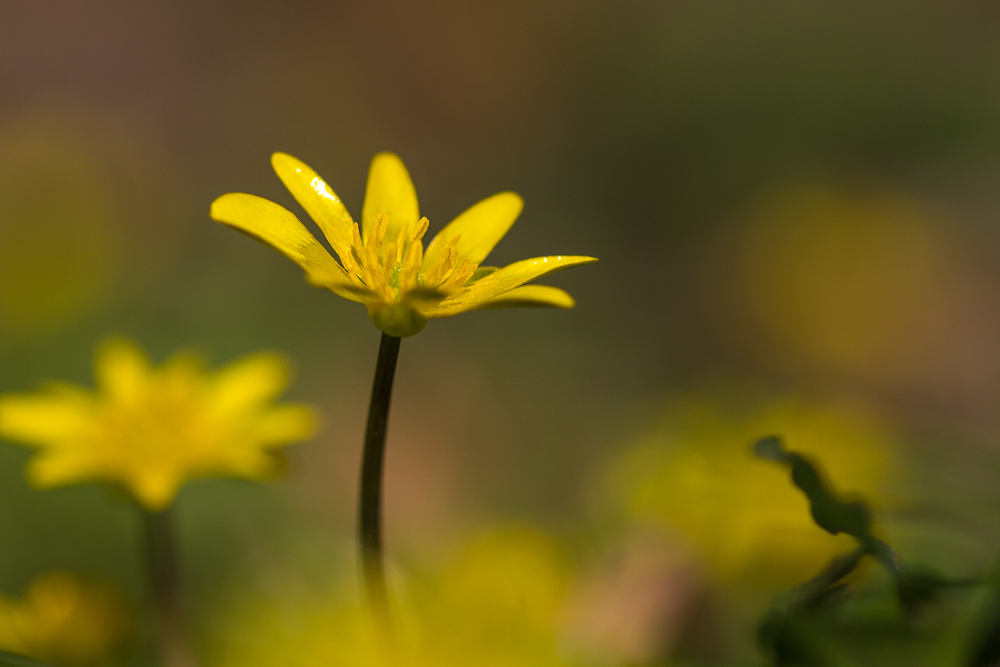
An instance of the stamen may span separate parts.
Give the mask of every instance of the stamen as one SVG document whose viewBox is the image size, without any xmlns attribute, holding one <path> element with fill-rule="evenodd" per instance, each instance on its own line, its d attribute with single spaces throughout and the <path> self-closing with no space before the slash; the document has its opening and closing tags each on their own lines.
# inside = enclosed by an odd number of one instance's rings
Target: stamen
<svg viewBox="0 0 1000 667">
<path fill-rule="evenodd" d="M 353 247 L 348 248 L 342 245 L 334 246 L 334 250 L 340 260 L 343 267 L 345 268 L 349 278 L 354 285 L 362 285 L 361 281 L 359 277 L 361 273 L 361 269 L 356 261 L 356 253 Z"/>
<path fill-rule="evenodd" d="M 428 271 L 426 277 L 426 283 L 430 286 L 435 286 L 441 283 L 449 274 L 457 262 L 457 245 L 462 235 L 458 235 L 452 238 L 438 256 L 434 264 Z"/>
<path fill-rule="evenodd" d="M 449 243 L 449 247 L 446 248 L 447 256 L 444 264 L 442 265 L 445 269 L 444 275 L 441 276 L 438 280 L 439 284 L 442 284 L 446 282 L 454 272 L 457 265 L 457 249 Z"/>
<path fill-rule="evenodd" d="M 410 236 L 410 242 L 415 243 L 423 238 L 429 226 L 429 221 L 427 217 L 422 217 L 418 222 L 411 235 Z"/>
<path fill-rule="evenodd" d="M 364 244 L 361 237 L 359 225 L 355 221 L 353 228 L 353 240 L 354 248 L 359 251 L 364 248 Z"/>
<path fill-rule="evenodd" d="M 418 269 L 422 263 L 423 255 L 423 245 L 419 238 L 416 238 L 411 244 L 407 252 L 406 264 L 415 268 Z"/>
<path fill-rule="evenodd" d="M 365 274 L 365 268 L 366 264 L 363 258 L 363 255 L 359 253 L 359 250 L 357 246 L 352 246 L 351 251 L 351 257 L 357 268 L 358 274 L 360 276 Z"/>
<path fill-rule="evenodd" d="M 380 248 L 384 242 L 386 232 L 389 221 L 390 215 L 389 213 L 376 213 L 374 227 L 369 242 L 373 240 L 376 247 Z"/>
<path fill-rule="evenodd" d="M 448 248 L 448 271 L 441 278 L 441 285 L 445 284 L 455 273 L 455 269 L 458 268 L 458 251 L 453 248 Z M 462 268 L 469 265 L 469 260 L 465 260 L 465 263 Z"/>
<path fill-rule="evenodd" d="M 398 279 L 401 291 L 409 291 L 417 286 L 417 273 L 419 270 L 419 263 L 415 263 L 408 261 L 402 264 Z M 411 246 L 409 254 L 413 256 L 413 248 L 418 246 Z"/>
<path fill-rule="evenodd" d="M 395 263 L 401 263 L 407 237 L 407 226 L 403 225 L 400 229 L 398 234 L 395 246 L 395 252 L 387 252 L 387 258 L 391 257 Z"/>
<path fill-rule="evenodd" d="M 383 269 L 382 282 L 384 286 L 384 291 L 387 301 L 395 300 L 392 288 L 396 286 L 394 284 L 393 275 L 396 265 L 394 264 L 387 264 Z"/>
<path fill-rule="evenodd" d="M 453 289 L 460 287 L 471 277 L 478 265 L 471 264 L 467 257 L 463 262 L 459 269 L 455 271 L 448 283 L 448 288 Z"/>
<path fill-rule="evenodd" d="M 384 258 L 385 258 L 383 264 L 387 268 L 399 263 L 397 259 L 397 250 L 396 243 L 390 243 L 385 247 Z"/>
</svg>

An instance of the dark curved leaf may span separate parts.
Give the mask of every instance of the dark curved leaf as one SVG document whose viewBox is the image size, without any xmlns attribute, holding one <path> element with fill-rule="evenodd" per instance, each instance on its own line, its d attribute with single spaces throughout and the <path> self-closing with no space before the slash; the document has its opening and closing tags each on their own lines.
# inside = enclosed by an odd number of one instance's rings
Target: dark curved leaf
<svg viewBox="0 0 1000 667">
<path fill-rule="evenodd" d="M 810 510 L 814 520 L 821 528 L 833 534 L 846 533 L 863 542 L 871 538 L 871 518 L 869 508 L 862 502 L 844 502 L 835 497 L 815 466 L 800 454 L 785 450 L 779 436 L 770 436 L 755 442 L 754 451 L 759 457 L 785 464 L 791 467 L 793 483 L 803 491 L 810 503 Z"/>
<path fill-rule="evenodd" d="M 51 667 L 47 664 L 25 656 L 0 650 L 0 667 Z"/>
</svg>

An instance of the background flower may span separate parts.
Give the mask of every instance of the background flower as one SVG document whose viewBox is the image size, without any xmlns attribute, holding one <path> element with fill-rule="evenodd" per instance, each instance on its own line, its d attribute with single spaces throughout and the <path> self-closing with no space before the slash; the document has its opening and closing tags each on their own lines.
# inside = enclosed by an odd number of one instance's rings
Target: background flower
<svg viewBox="0 0 1000 667">
<path fill-rule="evenodd" d="M 393 607 L 396 641 L 388 644 L 372 630 L 370 611 L 359 603 L 357 584 L 349 579 L 330 585 L 302 587 L 302 581 L 275 586 L 270 595 L 239 593 L 226 607 L 216 610 L 218 621 L 213 634 L 210 663 L 214 667 L 230 667 L 251 661 L 260 667 L 330 665 L 423 667 L 461 665 L 473 667 L 554 667 L 571 664 L 562 642 L 562 615 L 572 575 L 571 563 L 553 539 L 539 530 L 525 526 L 509 526 L 485 531 L 450 550 L 432 564 L 399 576 L 400 592 Z"/>
<path fill-rule="evenodd" d="M 854 549 L 854 540 L 846 535 L 833 536 L 814 524 L 806 497 L 793 485 L 786 470 L 754 456 L 750 447 L 757 438 L 781 432 L 789 448 L 810 457 L 826 473 L 836 493 L 860 496 L 877 507 L 885 507 L 884 482 L 893 465 L 894 447 L 891 432 L 856 407 L 844 404 L 813 404 L 783 401 L 741 408 L 714 400 L 694 399 L 672 403 L 661 420 L 616 466 L 613 487 L 622 508 L 634 522 L 659 524 L 683 541 L 690 541 L 709 565 L 714 576 L 732 585 L 778 589 L 790 588 L 816 574 L 832 557 Z"/>
<path fill-rule="evenodd" d="M 25 655 L 45 662 L 72 667 L 85 667 L 108 663 L 121 649 L 133 625 L 130 611 L 118 593 L 109 585 L 64 572 L 50 572 L 35 579 L 21 598 L 0 596 L 0 649 Z"/>
<path fill-rule="evenodd" d="M 0 433 L 40 450 L 29 465 L 28 476 L 34 485 L 45 488 L 83 481 L 106 481 L 125 487 L 146 509 L 161 510 L 171 503 L 183 483 L 196 477 L 229 476 L 263 480 L 281 470 L 274 450 L 312 435 L 315 419 L 311 410 L 303 406 L 270 404 L 287 385 L 287 366 L 281 357 L 267 352 L 247 357 L 210 375 L 196 358 L 186 353 L 174 357 L 159 368 L 153 367 L 139 349 L 129 341 L 117 340 L 103 344 L 96 356 L 97 391 L 93 393 L 71 385 L 55 384 L 40 393 L 0 396 Z"/>
</svg>

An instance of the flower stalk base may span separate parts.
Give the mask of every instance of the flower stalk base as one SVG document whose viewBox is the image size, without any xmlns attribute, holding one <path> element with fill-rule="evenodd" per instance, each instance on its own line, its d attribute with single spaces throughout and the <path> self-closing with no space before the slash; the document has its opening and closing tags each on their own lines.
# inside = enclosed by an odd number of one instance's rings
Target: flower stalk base
<svg viewBox="0 0 1000 667">
<path fill-rule="evenodd" d="M 179 583 L 179 575 L 177 551 L 173 533 L 171 511 L 152 512 L 144 509 L 143 514 L 145 548 L 159 659 L 161 667 L 196 667 L 185 633 Z"/>
</svg>

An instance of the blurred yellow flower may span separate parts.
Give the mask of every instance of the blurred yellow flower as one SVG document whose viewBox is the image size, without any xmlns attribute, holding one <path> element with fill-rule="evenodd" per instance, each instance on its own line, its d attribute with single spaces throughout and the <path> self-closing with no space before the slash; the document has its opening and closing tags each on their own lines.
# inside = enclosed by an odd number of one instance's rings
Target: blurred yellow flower
<svg viewBox="0 0 1000 667">
<path fill-rule="evenodd" d="M 884 429 L 862 410 L 849 406 L 778 402 L 762 409 L 745 411 L 709 400 L 690 400 L 670 410 L 660 427 L 652 431 L 620 462 L 614 473 L 615 491 L 627 514 L 636 520 L 662 525 L 693 542 L 715 575 L 724 582 L 765 588 L 793 586 L 814 575 L 832 557 L 855 547 L 853 540 L 845 535 L 832 536 L 813 523 L 806 497 L 793 485 L 785 468 L 752 456 L 751 443 L 763 435 L 783 434 L 788 448 L 814 458 L 838 493 L 859 493 L 878 506 L 879 488 L 889 467 L 891 439 Z"/>
<path fill-rule="evenodd" d="M 129 630 L 129 614 L 123 601 L 109 586 L 62 572 L 54 572 L 39 577 L 30 586 L 21 600 L 0 596 L 0 649 L 17 653 L 59 665 L 84 666 L 105 663 L 119 649 Z"/>
<path fill-rule="evenodd" d="M 0 396 L 0 435 L 38 449 L 40 453 L 29 462 L 28 479 L 37 487 L 46 488 L 84 481 L 104 481 L 122 485 L 145 508 L 155 512 L 169 506 L 183 482 L 196 477 L 224 476 L 259 479 L 275 475 L 281 467 L 274 450 L 312 435 L 316 418 L 309 407 L 298 405 L 271 405 L 271 401 L 286 388 L 289 370 L 281 356 L 271 353 L 257 353 L 210 374 L 192 354 L 178 354 L 159 368 L 153 367 L 140 349 L 129 341 L 111 340 L 98 349 L 95 366 L 97 392 L 58 382 L 37 393 Z"/>
<path fill-rule="evenodd" d="M 414 590 L 412 612 L 419 624 L 417 652 L 421 659 L 417 664 L 428 667 L 440 665 L 534 667 L 565 665 L 569 662 L 562 649 L 562 613 L 568 597 L 572 574 L 569 563 L 549 535 L 527 527 L 509 527 L 484 534 L 464 547 L 423 590 Z"/>
<path fill-rule="evenodd" d="M 737 303 L 724 306 L 748 314 L 753 337 L 766 347 L 768 363 L 790 365 L 796 369 L 815 368 L 842 375 L 911 382 L 935 363 L 927 357 L 941 351 L 941 319 L 951 321 L 955 311 L 949 310 L 951 251 L 943 223 L 928 206 L 908 194 L 868 187 L 860 190 L 825 184 L 803 184 L 778 187 L 766 192 L 735 237 L 739 245 L 734 266 L 738 272 L 733 281 Z"/>
<path fill-rule="evenodd" d="M 376 155 L 371 164 L 360 226 L 353 220 L 340 199 L 311 168 L 288 154 L 274 153 L 271 165 L 294 197 L 319 226 L 340 261 L 335 260 L 292 213 L 274 202 L 248 194 L 229 193 L 213 201 L 210 217 L 249 234 L 274 247 L 305 269 L 308 282 L 366 306 L 370 320 L 382 331 L 398 338 L 419 333 L 430 318 L 446 317 L 474 309 L 503 306 L 534 306 L 573 307 L 574 301 L 565 291 L 551 286 L 523 285 L 531 280 L 570 267 L 597 260 L 581 256 L 549 256 L 523 260 L 501 268 L 479 266 L 517 218 L 524 203 L 516 193 L 502 192 L 482 201 L 465 211 L 438 233 L 425 250 L 422 239 L 428 228 L 428 219 L 419 215 L 416 192 L 401 158 L 388 152 Z"/>
<path fill-rule="evenodd" d="M 344 590 L 318 594 L 314 587 L 298 594 L 286 581 L 274 589 L 280 597 L 240 601 L 221 615 L 224 624 L 211 645 L 211 667 L 233 667 L 251 664 L 262 667 L 561 667 L 573 663 L 565 654 L 562 638 L 562 612 L 568 596 L 572 573 L 569 562 L 549 536 L 525 526 L 494 530 L 462 546 L 457 553 L 450 554 L 436 572 L 410 579 L 394 604 L 394 640 L 388 644 L 372 625 L 370 612 L 358 601 L 356 585 L 346 586 Z"/>
</svg>

